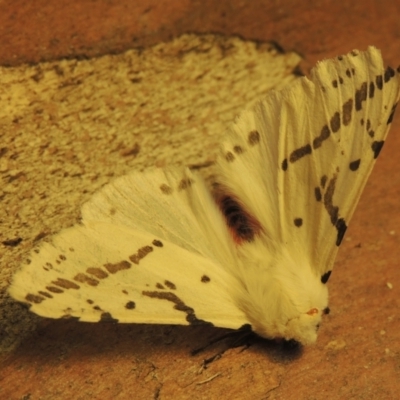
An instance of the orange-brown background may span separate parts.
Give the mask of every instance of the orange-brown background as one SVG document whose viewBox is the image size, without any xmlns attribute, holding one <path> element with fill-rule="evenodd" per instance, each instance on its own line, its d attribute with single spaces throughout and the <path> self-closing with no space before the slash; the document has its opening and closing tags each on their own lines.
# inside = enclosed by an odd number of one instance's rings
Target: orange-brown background
<svg viewBox="0 0 400 400">
<path fill-rule="evenodd" d="M 17 398 L 45 399 L 136 398 L 168 398 L 331 399 L 397 399 L 400 387 L 400 321 L 399 312 L 400 276 L 399 272 L 400 218 L 399 214 L 400 178 L 398 163 L 400 152 L 400 126 L 398 115 L 390 137 L 358 207 L 348 234 L 353 239 L 342 247 L 330 284 L 333 311 L 316 347 L 305 349 L 301 357 L 290 362 L 281 360 L 279 351 L 270 344 L 259 343 L 242 352 L 231 350 L 210 366 L 207 377 L 215 377 L 212 381 L 199 384 L 186 377 L 201 364 L 202 357 L 191 358 L 189 352 L 199 344 L 199 338 L 210 333 L 204 328 L 170 328 L 118 326 L 106 327 L 60 321 L 43 323 L 35 334 L 4 360 L 0 370 L 3 382 Z M 312 1 L 290 0 L 273 1 L 209 0 L 117 1 L 45 0 L 19 1 L 2 0 L 0 4 L 0 64 L 9 66 L 70 57 L 91 57 L 157 43 L 186 32 L 209 32 L 241 36 L 247 39 L 276 42 L 285 49 L 298 51 L 305 59 L 302 66 L 306 71 L 318 60 L 372 44 L 382 49 L 385 61 L 395 66 L 400 63 L 400 2 L 391 0 L 343 2 L 331 0 Z M 136 369 L 135 357 L 141 359 L 140 370 Z M 393 290 L 387 287 L 385 282 L 392 282 Z"/>
</svg>

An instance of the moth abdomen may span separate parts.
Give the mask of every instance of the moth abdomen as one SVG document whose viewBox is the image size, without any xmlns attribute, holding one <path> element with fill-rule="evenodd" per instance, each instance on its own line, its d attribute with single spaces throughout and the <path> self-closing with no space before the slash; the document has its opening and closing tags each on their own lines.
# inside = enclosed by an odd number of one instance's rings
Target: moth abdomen
<svg viewBox="0 0 400 400">
<path fill-rule="evenodd" d="M 257 219 L 250 214 L 240 202 L 232 195 L 224 194 L 217 196 L 217 203 L 224 217 L 235 242 L 239 244 L 245 241 L 249 242 L 253 241 L 255 236 L 261 232 L 261 225 Z"/>
</svg>

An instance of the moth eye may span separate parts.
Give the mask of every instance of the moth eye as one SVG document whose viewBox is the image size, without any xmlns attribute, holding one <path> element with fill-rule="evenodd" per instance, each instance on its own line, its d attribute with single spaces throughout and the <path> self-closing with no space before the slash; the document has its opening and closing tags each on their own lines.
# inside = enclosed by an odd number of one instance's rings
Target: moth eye
<svg viewBox="0 0 400 400">
<path fill-rule="evenodd" d="M 330 313 L 330 309 L 331 308 L 327 307 L 323 310 L 323 314 L 326 315 Z"/>
<path fill-rule="evenodd" d="M 307 313 L 308 315 L 313 316 L 319 313 L 319 310 L 317 308 L 314 308 L 310 309 Z"/>
</svg>

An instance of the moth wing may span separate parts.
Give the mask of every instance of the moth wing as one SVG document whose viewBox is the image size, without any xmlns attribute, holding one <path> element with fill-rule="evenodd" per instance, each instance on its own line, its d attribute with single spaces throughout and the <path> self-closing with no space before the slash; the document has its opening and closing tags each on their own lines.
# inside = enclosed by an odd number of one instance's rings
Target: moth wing
<svg viewBox="0 0 400 400">
<path fill-rule="evenodd" d="M 142 173 L 133 172 L 118 178 L 97 192 L 93 196 L 82 208 L 82 218 L 84 223 L 90 221 L 102 221 L 117 225 L 121 225 L 152 234 L 169 241 L 190 251 L 219 262 L 224 260 L 228 263 L 234 262 L 231 240 L 224 221 L 205 183 L 200 175 L 186 168 L 173 167 L 165 169 L 151 169 Z"/>
<path fill-rule="evenodd" d="M 229 260 L 231 256 L 223 254 L 229 250 L 227 231 L 222 229 L 224 223 L 215 206 L 209 210 L 211 198 L 201 178 L 184 169 L 156 170 L 144 174 L 136 173 L 118 179 L 98 192 L 83 208 L 83 223 L 64 230 L 31 254 L 30 262 L 16 273 L 9 291 L 16 300 L 29 303 L 32 311 L 40 315 L 53 318 L 76 317 L 83 321 L 117 320 L 121 322 L 184 324 L 210 323 L 219 327 L 238 328 L 249 322 L 236 305 L 233 296 L 237 283 L 221 264 L 214 252 L 218 251 Z M 212 229 L 203 233 L 203 225 L 212 224 Z M 214 246 L 207 242 L 213 239 Z"/>
<path fill-rule="evenodd" d="M 263 231 L 272 249 L 276 246 L 286 248 L 299 263 L 308 262 L 324 282 L 328 279 L 339 246 L 359 198 L 388 132 L 399 97 L 399 72 L 389 68 L 384 70 L 380 51 L 370 46 L 366 52 L 354 51 L 345 56 L 321 62 L 312 70 L 310 79 L 304 77 L 279 92 L 271 92 L 252 109 L 241 114 L 231 130 L 224 146 L 220 164 L 223 184 L 227 189 L 241 200 L 247 210 L 260 221 Z"/>
</svg>

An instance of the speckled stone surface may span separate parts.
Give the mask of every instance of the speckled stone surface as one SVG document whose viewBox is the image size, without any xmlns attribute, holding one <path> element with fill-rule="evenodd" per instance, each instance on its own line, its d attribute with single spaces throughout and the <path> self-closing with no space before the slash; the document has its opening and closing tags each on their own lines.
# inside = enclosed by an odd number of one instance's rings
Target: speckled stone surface
<svg viewBox="0 0 400 400">
<path fill-rule="evenodd" d="M 229 348 L 218 358 L 204 366 L 203 361 L 226 349 L 227 341 L 219 342 L 194 357 L 190 352 L 227 331 L 203 327 L 187 327 L 87 324 L 64 321 L 40 321 L 37 329 L 16 349 L 2 355 L 0 363 L 0 399 L 132 399 L 226 399 L 397 399 L 400 387 L 400 317 L 399 313 L 400 273 L 399 265 L 400 175 L 397 163 L 400 153 L 400 123 L 397 115 L 388 139 L 364 192 L 342 246 L 329 284 L 331 313 L 325 320 L 316 345 L 305 349 L 284 348 L 282 344 L 254 339 L 246 346 Z M 382 49 L 384 60 L 393 66 L 400 64 L 400 3 L 386 0 L 379 1 L 344 3 L 327 0 L 316 3 L 286 0 L 278 3 L 267 1 L 144 1 L 137 5 L 131 2 L 38 1 L 4 1 L 0 3 L 0 65 L 18 65 L 22 62 L 35 63 L 39 61 L 78 57 L 83 58 L 117 53 L 138 46 L 147 47 L 187 32 L 239 35 L 246 39 L 276 42 L 286 50 L 296 51 L 304 57 L 302 67 L 305 72 L 318 60 L 372 44 Z M 63 151 L 68 147 L 67 129 L 65 135 L 46 138 L 33 134 L 26 153 L 42 149 L 44 169 L 48 170 L 50 193 L 43 192 L 35 201 L 46 203 L 46 197 L 57 198 L 57 185 L 64 185 L 62 160 L 73 166 L 75 154 Z M 112 167 L 115 160 L 129 168 L 134 158 L 143 156 L 134 142 L 115 143 L 110 133 L 110 146 L 116 150 L 113 156 L 87 156 L 94 163 L 86 166 L 96 184 L 88 191 L 78 189 L 60 203 L 77 204 L 89 196 L 91 190 L 103 183 L 115 173 Z M 60 218 L 54 226 L 47 218 L 45 207 L 37 217 L 42 225 L 38 231 L 35 223 L 22 224 L 34 215 L 18 216 L 18 196 L 34 196 L 25 182 L 23 193 L 18 193 L 19 187 L 14 188 L 15 202 L 7 205 L 6 216 L 21 219 L 21 227 L 32 230 L 30 240 L 42 233 L 43 225 L 53 229 L 68 225 L 67 216 L 76 220 L 80 210 L 71 204 L 68 214 L 60 212 Z M 13 190 L 13 181 L 25 179 L 17 160 L 26 158 L 25 153 L 4 153 L 0 142 L 0 168 L 11 171 L 1 187 Z M 18 330 L 27 314 L 7 303 L 8 314 L 2 311 L 0 324 Z M 26 245 L 23 240 L 17 247 L 5 246 L 1 251 L 10 258 Z M 2 256 L 1 276 L 5 277 L 10 266 Z M 0 139 L 17 145 L 20 136 L 4 138 L 2 129 Z M 81 171 L 71 171 L 78 181 Z M 161 165 L 169 160 L 155 157 Z M 36 119 L 39 124 L 41 114 L 37 109 Z M 56 165 L 50 161 L 55 157 L 60 157 Z"/>
</svg>

